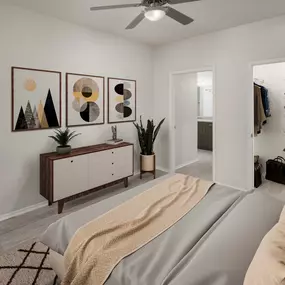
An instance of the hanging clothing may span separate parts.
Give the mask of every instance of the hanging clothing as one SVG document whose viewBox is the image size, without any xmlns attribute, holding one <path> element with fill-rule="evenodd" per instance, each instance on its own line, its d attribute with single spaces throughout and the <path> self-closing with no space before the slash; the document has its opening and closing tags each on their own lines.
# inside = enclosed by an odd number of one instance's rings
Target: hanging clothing
<svg viewBox="0 0 285 285">
<path fill-rule="evenodd" d="M 261 89 L 261 94 L 262 100 L 264 111 L 266 117 L 271 117 L 270 105 L 269 102 L 268 93 L 268 89 L 263 86 L 259 85 L 255 83 L 253 84 Z"/>
<path fill-rule="evenodd" d="M 263 125 L 266 121 L 266 117 L 263 104 L 261 87 L 255 84 L 254 87 L 254 133 L 256 137 L 261 131 Z"/>
<path fill-rule="evenodd" d="M 268 89 L 266 89 L 266 88 L 262 86 L 261 89 L 263 104 L 266 117 L 271 117 L 271 113 L 270 108 L 268 94 Z"/>
</svg>

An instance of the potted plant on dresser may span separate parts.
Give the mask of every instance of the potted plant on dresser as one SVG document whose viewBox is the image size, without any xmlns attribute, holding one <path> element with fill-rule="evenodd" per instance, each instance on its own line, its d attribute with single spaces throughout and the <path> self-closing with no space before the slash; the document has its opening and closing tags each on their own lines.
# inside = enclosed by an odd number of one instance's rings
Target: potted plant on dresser
<svg viewBox="0 0 285 285">
<path fill-rule="evenodd" d="M 53 136 L 48 136 L 51 138 L 59 144 L 59 145 L 56 150 L 58 154 L 68 154 L 70 153 L 72 148 L 71 147 L 71 146 L 67 144 L 74 138 L 79 135 L 81 134 L 79 132 L 77 135 L 75 131 L 71 132 L 67 127 L 63 132 L 61 129 L 58 129 L 54 131 L 55 135 Z"/>
<path fill-rule="evenodd" d="M 136 123 L 134 123 L 138 133 L 138 137 L 141 150 L 140 161 L 140 177 L 142 180 L 142 174 L 148 172 L 153 173 L 155 179 L 156 164 L 155 161 L 155 153 L 153 152 L 154 144 L 160 129 L 165 119 L 161 120 L 157 127 L 154 124 L 153 120 L 148 120 L 146 130 L 143 125 L 141 117 L 140 118 L 140 124 Z"/>
</svg>

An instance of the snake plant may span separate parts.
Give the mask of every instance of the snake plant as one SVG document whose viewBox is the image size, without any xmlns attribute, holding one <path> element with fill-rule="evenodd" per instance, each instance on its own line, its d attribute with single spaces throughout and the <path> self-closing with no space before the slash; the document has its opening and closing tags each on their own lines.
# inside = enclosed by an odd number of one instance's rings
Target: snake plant
<svg viewBox="0 0 285 285">
<path fill-rule="evenodd" d="M 160 129 L 162 125 L 165 120 L 165 118 L 162 120 L 160 122 L 156 127 L 153 120 L 148 120 L 146 130 L 142 122 L 142 118 L 140 115 L 140 124 L 136 123 L 133 123 L 137 130 L 138 134 L 139 142 L 141 150 L 141 154 L 144 155 L 152 155 L 153 151 L 154 143 L 156 139 Z"/>
</svg>

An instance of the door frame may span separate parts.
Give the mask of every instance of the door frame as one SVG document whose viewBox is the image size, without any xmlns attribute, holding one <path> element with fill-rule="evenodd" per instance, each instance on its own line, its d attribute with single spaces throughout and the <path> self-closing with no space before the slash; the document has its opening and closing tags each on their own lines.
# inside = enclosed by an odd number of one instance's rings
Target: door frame
<svg viewBox="0 0 285 285">
<path fill-rule="evenodd" d="M 216 122 L 215 118 L 216 110 L 216 70 L 214 65 L 208 66 L 200 68 L 190 69 L 178 71 L 174 71 L 169 73 L 169 132 L 170 136 L 169 147 L 169 173 L 175 173 L 176 169 L 175 139 L 175 103 L 174 88 L 173 79 L 175 75 L 184 74 L 191 74 L 195 73 L 211 71 L 213 75 L 213 180 L 215 183 L 216 179 L 215 163 L 216 161 Z"/>
<path fill-rule="evenodd" d="M 278 63 L 283 63 L 285 62 L 285 58 L 272 58 L 274 59 L 263 60 L 250 62 L 249 66 L 251 77 L 249 89 L 250 90 L 249 94 L 251 94 L 250 107 L 250 118 L 251 122 L 250 139 L 250 151 L 251 155 L 249 159 L 249 162 L 250 168 L 249 172 L 251 176 L 251 188 L 255 190 L 254 183 L 254 94 L 253 81 L 254 77 L 253 75 L 254 67 L 257 66 L 262 65 L 266 65 Z"/>
</svg>

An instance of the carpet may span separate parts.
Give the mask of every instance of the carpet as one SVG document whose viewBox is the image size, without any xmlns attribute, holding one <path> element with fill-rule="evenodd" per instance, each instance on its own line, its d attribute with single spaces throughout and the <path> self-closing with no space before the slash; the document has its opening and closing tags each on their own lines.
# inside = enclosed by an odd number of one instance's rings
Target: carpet
<svg viewBox="0 0 285 285">
<path fill-rule="evenodd" d="M 13 250 L 6 253 L 0 257 L 0 285 L 56 285 L 60 284 L 57 277 L 55 273 L 50 266 L 48 262 L 49 248 L 39 242 L 31 241 L 20 245 Z"/>
</svg>

